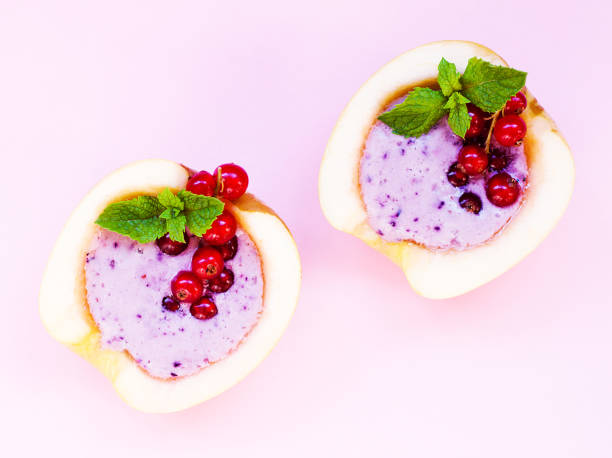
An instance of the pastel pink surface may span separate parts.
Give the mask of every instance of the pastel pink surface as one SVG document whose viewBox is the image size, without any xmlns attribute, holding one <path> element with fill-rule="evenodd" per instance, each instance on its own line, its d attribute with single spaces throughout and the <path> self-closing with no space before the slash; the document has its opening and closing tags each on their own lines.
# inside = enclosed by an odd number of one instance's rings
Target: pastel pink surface
<svg viewBox="0 0 612 458">
<path fill-rule="evenodd" d="M 612 300 L 609 292 L 612 220 L 609 209 L 610 107 L 595 92 L 612 72 L 609 56 L 611 6 L 598 1 L 564 2 L 517 0 L 503 4 L 473 0 L 429 2 L 390 1 L 230 2 L 34 2 L 6 0 L 0 3 L 0 154 L 3 160 L 0 275 L 5 309 L 0 330 L 2 456 L 105 456 L 144 455 L 151 456 L 334 456 L 495 457 L 609 457 L 612 446 Z M 249 170 L 252 190 L 281 214 L 295 235 L 305 268 L 300 304 L 286 335 L 264 363 L 238 386 L 199 407 L 167 416 L 141 414 L 125 406 L 99 371 L 48 337 L 37 315 L 37 289 L 51 246 L 78 199 L 102 176 L 129 161 L 150 157 L 163 157 L 210 170 L 221 162 L 236 161 Z M 331 229 L 320 212 L 316 188 L 319 161 L 332 128 L 342 108 L 367 77 L 393 57 L 421 43 L 447 38 L 471 39 L 488 45 L 517 67 L 529 71 L 528 86 L 556 120 L 574 151 L 578 177 L 573 201 L 561 223 L 533 254 L 499 279 L 463 297 L 434 303 L 415 295 L 396 266 L 354 238 Z"/>
</svg>

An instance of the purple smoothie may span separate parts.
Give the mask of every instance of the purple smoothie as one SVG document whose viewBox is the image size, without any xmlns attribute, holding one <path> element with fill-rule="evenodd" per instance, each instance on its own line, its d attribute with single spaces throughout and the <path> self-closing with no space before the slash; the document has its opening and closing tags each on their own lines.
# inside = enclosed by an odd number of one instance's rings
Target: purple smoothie
<svg viewBox="0 0 612 458">
<path fill-rule="evenodd" d="M 450 166 L 454 163 L 463 144 L 463 140 L 452 132 L 445 116 L 429 132 L 417 138 L 406 138 L 392 133 L 391 128 L 378 120 L 373 125 L 366 140 L 360 166 L 359 182 L 370 225 L 384 240 L 391 242 L 410 241 L 434 250 L 465 249 L 484 243 L 497 234 L 520 209 L 522 196 L 511 207 L 499 208 L 490 203 L 486 197 L 484 177 L 470 177 L 470 182 L 462 188 L 453 187 L 447 180 L 446 174 Z M 527 185 L 528 169 L 523 145 L 507 148 L 496 143 L 493 138 L 491 147 L 506 154 L 510 161 L 505 171 L 518 180 L 524 192 Z M 462 193 L 468 191 L 476 193 L 482 200 L 482 209 L 479 214 L 470 213 L 459 206 L 458 201 Z M 401 98 L 390 104 L 389 109 L 401 102 Z"/>
<path fill-rule="evenodd" d="M 87 296 L 90 311 L 101 333 L 101 346 L 118 351 L 126 350 L 142 368 L 154 377 L 169 378 L 189 375 L 223 358 L 236 348 L 256 324 L 263 309 L 263 279 L 260 258 L 254 243 L 244 231 L 237 229 L 238 249 L 235 257 L 224 264 L 234 272 L 235 282 L 227 292 L 212 295 L 219 311 L 214 318 L 203 321 L 191 316 L 188 304 L 182 304 L 180 311 L 172 312 L 163 309 L 161 303 L 164 296 L 170 295 L 170 280 L 181 270 L 189 270 L 192 256 L 198 245 L 198 238 L 192 237 L 186 250 L 178 256 L 169 256 L 161 253 L 155 243 L 139 244 L 124 236 L 105 230 L 100 230 L 91 242 L 85 265 Z"/>
</svg>

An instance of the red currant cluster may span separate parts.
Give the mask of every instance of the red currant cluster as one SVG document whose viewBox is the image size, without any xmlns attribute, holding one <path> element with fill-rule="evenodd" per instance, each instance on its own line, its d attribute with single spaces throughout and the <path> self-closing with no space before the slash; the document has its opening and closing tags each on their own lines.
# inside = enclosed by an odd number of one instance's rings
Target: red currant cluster
<svg viewBox="0 0 612 458">
<path fill-rule="evenodd" d="M 477 143 L 466 143 L 459 152 L 457 162 L 453 163 L 447 172 L 447 179 L 455 187 L 465 186 L 469 181 L 469 177 L 484 174 L 488 170 L 496 173 L 487 177 L 485 188 L 487 197 L 491 203 L 499 207 L 506 207 L 515 203 L 521 192 L 520 183 L 503 170 L 508 166 L 508 158 L 503 152 L 492 150 L 487 154 L 485 148 Z M 503 116 L 494 124 L 493 135 L 499 144 L 506 147 L 515 146 L 526 136 L 526 124 L 519 115 L 524 111 L 527 105 L 526 96 L 519 92 L 506 103 L 503 112 Z M 483 134 L 487 130 L 488 124 L 487 114 L 472 104 L 468 104 L 468 112 L 471 118 L 470 125 L 464 138 L 469 142 L 482 138 Z M 466 192 L 459 197 L 459 205 L 467 211 L 477 214 L 482 210 L 482 201 L 476 193 Z"/>
<path fill-rule="evenodd" d="M 216 305 L 208 293 L 224 293 L 233 285 L 234 277 L 233 271 L 224 266 L 224 262 L 235 257 L 238 246 L 236 234 L 237 223 L 234 217 L 227 209 L 222 214 L 217 217 L 208 231 L 204 233 L 192 258 L 191 270 L 180 271 L 171 281 L 172 296 L 163 297 L 162 306 L 168 311 L 178 311 L 181 302 L 190 303 L 190 314 L 197 319 L 205 320 L 214 317 L 218 312 Z M 248 174 L 236 164 L 225 164 L 218 167 L 213 174 L 203 171 L 198 172 L 187 181 L 186 190 L 196 194 L 222 197 L 228 200 L 236 200 L 244 194 L 248 186 Z M 167 234 L 156 241 L 161 252 L 174 256 L 179 254 L 187 248 L 188 244 L 171 240 Z"/>
</svg>

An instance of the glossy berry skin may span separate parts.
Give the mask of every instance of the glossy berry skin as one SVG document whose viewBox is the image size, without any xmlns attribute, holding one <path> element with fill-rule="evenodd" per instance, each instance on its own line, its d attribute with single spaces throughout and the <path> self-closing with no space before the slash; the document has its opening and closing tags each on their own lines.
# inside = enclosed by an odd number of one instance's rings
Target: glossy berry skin
<svg viewBox="0 0 612 458">
<path fill-rule="evenodd" d="M 471 118 L 470 126 L 466 132 L 465 137 L 467 139 L 471 139 L 477 137 L 483 133 L 486 125 L 486 114 L 479 108 L 472 104 L 467 104 L 468 113 Z"/>
<path fill-rule="evenodd" d="M 205 171 L 201 171 L 190 177 L 186 185 L 186 190 L 191 192 L 195 194 L 207 196 L 212 196 L 214 193 L 216 185 L 216 177 Z"/>
<path fill-rule="evenodd" d="M 491 150 L 489 153 L 489 170 L 494 171 L 503 171 L 507 167 L 509 163 L 509 159 L 504 152 L 497 150 Z"/>
<path fill-rule="evenodd" d="M 477 214 L 481 211 L 482 207 L 482 201 L 480 197 L 476 194 L 471 192 L 465 192 L 460 196 L 459 200 L 459 204 L 462 208 L 471 213 Z"/>
<path fill-rule="evenodd" d="M 523 92 L 519 92 L 507 101 L 504 110 L 504 115 L 514 114 L 517 115 L 521 114 L 527 107 L 527 101 L 526 97 Z"/>
<path fill-rule="evenodd" d="M 204 291 L 203 283 L 197 275 L 190 271 L 181 271 L 171 280 L 171 290 L 174 297 L 177 301 L 190 303 L 194 302 L 200 298 Z"/>
<path fill-rule="evenodd" d="M 459 187 L 464 186 L 468 183 L 469 177 L 467 173 L 460 167 L 459 167 L 458 163 L 453 163 L 449 168 L 447 172 L 447 178 L 451 185 L 455 187 Z"/>
<path fill-rule="evenodd" d="M 499 207 L 506 207 L 515 203 L 520 195 L 521 189 L 520 184 L 506 172 L 502 172 L 495 175 L 489 179 L 486 185 L 486 191 L 487 197 L 491 203 Z"/>
<path fill-rule="evenodd" d="M 224 244 L 219 246 L 215 247 L 222 255 L 224 261 L 230 260 L 234 258 L 237 252 L 238 248 L 238 241 L 235 235 L 234 237 Z"/>
<path fill-rule="evenodd" d="M 235 218 L 228 210 L 224 210 L 222 214 L 218 216 L 213 223 L 211 228 L 205 233 L 203 234 L 202 239 L 210 245 L 219 246 L 228 242 L 235 236 L 237 225 Z"/>
<path fill-rule="evenodd" d="M 209 290 L 214 293 L 221 293 L 225 292 L 230 289 L 234 282 L 234 275 L 232 271 L 228 268 L 224 268 L 220 275 L 210 281 L 208 285 Z"/>
<path fill-rule="evenodd" d="M 157 239 L 156 243 L 159 249 L 164 253 L 171 256 L 175 256 L 183 252 L 187 247 L 188 243 L 174 241 L 170 239 L 169 234 L 165 234 L 165 235 Z M 186 234 L 184 234 L 185 240 L 188 240 Z"/>
<path fill-rule="evenodd" d="M 180 308 L 180 304 L 177 300 L 170 296 L 167 296 L 163 298 L 162 303 L 163 308 L 169 311 L 176 311 Z"/>
<path fill-rule="evenodd" d="M 197 249 L 193 256 L 191 267 L 193 273 L 194 273 L 203 280 L 209 280 L 219 275 L 223 268 L 223 258 L 221 253 L 216 249 L 210 246 L 205 246 Z"/>
<path fill-rule="evenodd" d="M 190 306 L 190 312 L 193 317 L 200 320 L 206 320 L 212 318 L 217 315 L 218 311 L 215 303 L 211 299 L 206 297 L 202 297 Z"/>
<path fill-rule="evenodd" d="M 484 149 L 476 145 L 465 145 L 460 151 L 458 157 L 458 163 L 461 167 L 468 175 L 473 176 L 481 174 L 486 168 L 488 164 L 488 159 L 487 154 Z"/>
<path fill-rule="evenodd" d="M 221 165 L 215 169 L 214 173 L 215 177 L 219 177 L 219 170 L 221 170 L 220 176 L 221 180 L 218 184 L 218 195 L 232 201 L 238 199 L 246 192 L 249 181 L 246 171 L 241 167 L 232 163 Z"/>
<path fill-rule="evenodd" d="M 514 146 L 525 137 L 527 129 L 526 125 L 522 118 L 515 114 L 511 114 L 498 119 L 494 128 L 493 134 L 496 140 L 503 146 Z"/>
</svg>

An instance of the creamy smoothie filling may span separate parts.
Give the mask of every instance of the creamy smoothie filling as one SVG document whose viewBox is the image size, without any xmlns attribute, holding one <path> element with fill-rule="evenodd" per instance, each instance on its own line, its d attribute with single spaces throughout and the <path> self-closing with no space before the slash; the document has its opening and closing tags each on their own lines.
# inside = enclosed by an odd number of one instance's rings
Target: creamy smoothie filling
<svg viewBox="0 0 612 458">
<path fill-rule="evenodd" d="M 377 120 L 372 127 L 366 140 L 360 166 L 359 182 L 370 225 L 384 240 L 391 242 L 410 241 L 434 250 L 465 249 L 484 243 L 496 235 L 521 208 L 521 197 L 512 205 L 502 208 L 493 205 L 486 197 L 484 176 L 470 177 L 470 183 L 460 188 L 452 186 L 447 179 L 447 172 L 450 166 L 457 161 L 458 152 L 463 147 L 463 140 L 453 133 L 445 116 L 427 133 L 417 138 L 406 138 L 392 133 L 391 128 Z M 524 192 L 527 185 L 528 169 L 523 145 L 504 148 L 493 139 L 490 147 L 505 154 L 510 161 L 505 171 L 518 180 Z M 459 196 L 470 190 L 482 199 L 482 209 L 479 214 L 470 213 L 458 205 Z M 392 102 L 387 110 L 404 101 L 403 97 Z"/>
<path fill-rule="evenodd" d="M 101 333 L 101 346 L 118 351 L 126 350 L 143 369 L 156 378 L 169 378 L 190 375 L 223 358 L 237 348 L 256 324 L 263 309 L 263 278 L 260 259 L 256 246 L 245 231 L 237 229 L 238 249 L 235 258 L 225 262 L 225 266 L 234 272 L 234 284 L 228 291 L 212 295 L 219 314 L 208 320 L 194 319 L 189 312 L 189 304 L 182 304 L 179 311 L 172 312 L 162 308 L 162 298 L 171 295 L 170 282 L 177 272 L 190 268 L 192 257 L 198 246 L 198 238 L 191 236 L 187 249 L 175 257 L 162 253 L 154 243 L 140 244 L 124 236 L 102 229 L 94 236 L 87 254 L 85 266 L 87 297 L 90 312 Z"/>
</svg>

